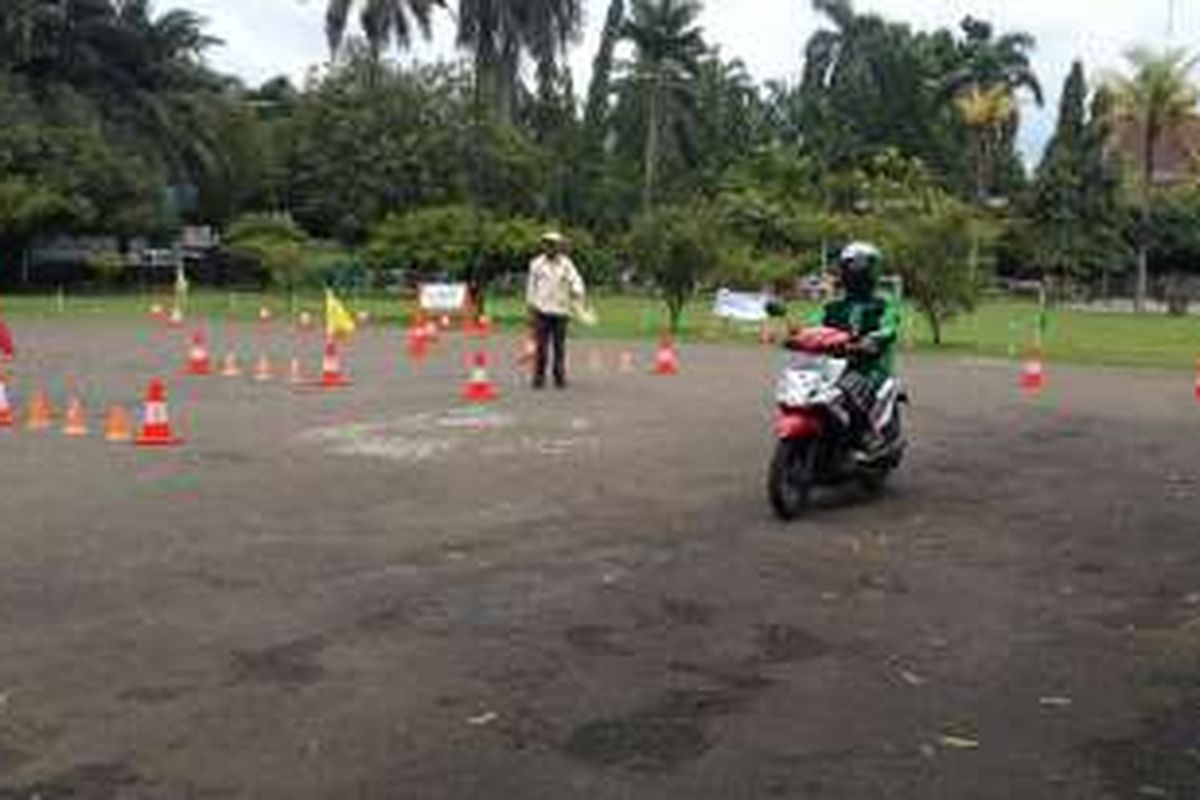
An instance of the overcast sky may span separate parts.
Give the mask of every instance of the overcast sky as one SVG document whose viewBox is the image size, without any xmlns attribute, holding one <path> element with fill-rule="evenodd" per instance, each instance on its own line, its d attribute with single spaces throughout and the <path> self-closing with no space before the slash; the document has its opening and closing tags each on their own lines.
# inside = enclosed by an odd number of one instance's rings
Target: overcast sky
<svg viewBox="0 0 1200 800">
<path fill-rule="evenodd" d="M 923 28 L 955 25 L 968 13 L 990 20 L 1001 30 L 1025 29 L 1037 38 L 1036 66 L 1048 95 L 1046 109 L 1025 108 L 1021 147 L 1027 155 L 1036 158 L 1053 126 L 1058 93 L 1072 59 L 1082 57 L 1091 75 L 1122 66 L 1122 53 L 1135 44 L 1200 46 L 1200 0 L 1174 0 L 1173 33 L 1170 37 L 1171 0 L 858 0 L 856 6 Z M 254 83 L 284 72 L 300 82 L 308 68 L 325 58 L 323 23 L 324 0 L 159 0 L 159 8 L 182 4 L 208 17 L 212 31 L 227 43 L 209 58 L 215 66 L 235 72 Z M 708 40 L 720 46 L 725 56 L 743 58 L 756 78 L 796 80 L 800 74 L 802 45 L 821 22 L 807 0 L 708 0 L 702 20 Z M 585 0 L 587 31 L 583 41 L 571 52 L 577 89 L 585 87 L 608 0 Z M 453 28 L 443 19 L 435 33 L 436 44 L 417 47 L 413 54 L 421 59 L 452 56 Z"/>
</svg>

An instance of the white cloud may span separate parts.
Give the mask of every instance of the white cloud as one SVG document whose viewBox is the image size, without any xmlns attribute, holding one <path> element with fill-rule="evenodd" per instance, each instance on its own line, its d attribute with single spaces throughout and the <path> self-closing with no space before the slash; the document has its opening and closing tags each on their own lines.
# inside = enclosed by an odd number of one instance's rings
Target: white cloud
<svg viewBox="0 0 1200 800">
<path fill-rule="evenodd" d="M 1045 110 L 1026 105 L 1022 145 L 1025 153 L 1036 156 L 1053 126 L 1058 93 L 1073 58 L 1083 58 L 1093 79 L 1101 71 L 1120 67 L 1122 53 L 1132 45 L 1200 42 L 1200 0 L 1176 0 L 1174 38 L 1167 39 L 1168 1 L 1135 3 L 1125 0 L 858 0 L 858 7 L 923 28 L 954 26 L 968 13 L 992 21 L 1000 31 L 1026 30 L 1039 40 L 1034 60 L 1048 97 Z M 210 18 L 214 33 L 225 39 L 227 45 L 212 54 L 213 63 L 257 82 L 281 73 L 302 79 L 308 68 L 324 61 L 324 0 L 174 0 Z M 800 72 L 802 45 L 821 22 L 806 0 L 708 0 L 702 20 L 710 41 L 720 45 L 726 57 L 740 57 L 758 79 L 796 79 Z M 570 56 L 578 88 L 584 88 L 609 0 L 584 0 L 588 31 Z M 414 57 L 446 57 L 454 55 L 451 21 L 443 19 L 436 28 L 435 43 L 415 47 Z"/>
</svg>

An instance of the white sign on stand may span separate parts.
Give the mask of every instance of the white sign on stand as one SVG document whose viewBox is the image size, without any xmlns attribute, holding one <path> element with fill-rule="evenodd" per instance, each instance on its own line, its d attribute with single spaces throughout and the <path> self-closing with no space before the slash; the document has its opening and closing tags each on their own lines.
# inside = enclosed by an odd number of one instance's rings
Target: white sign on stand
<svg viewBox="0 0 1200 800">
<path fill-rule="evenodd" d="M 422 309 L 426 311 L 442 313 L 460 312 L 465 306 L 467 301 L 467 286 L 463 283 L 439 283 L 437 284 L 421 284 L 420 289 L 419 301 Z"/>
<path fill-rule="evenodd" d="M 760 293 L 754 293 L 736 292 L 722 288 L 717 293 L 713 311 L 714 316 L 735 321 L 748 322 L 762 322 L 768 318 L 767 309 L 768 299 L 767 295 Z"/>
</svg>

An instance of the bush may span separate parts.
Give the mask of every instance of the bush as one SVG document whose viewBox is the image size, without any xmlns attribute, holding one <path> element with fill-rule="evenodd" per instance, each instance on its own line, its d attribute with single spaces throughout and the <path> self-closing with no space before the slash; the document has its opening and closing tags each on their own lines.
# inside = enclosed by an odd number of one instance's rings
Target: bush
<svg viewBox="0 0 1200 800">
<path fill-rule="evenodd" d="M 683 309 L 704 280 L 715 273 L 726 260 L 720 227 L 710 209 L 674 206 L 659 209 L 645 214 L 636 221 L 629 237 L 629 247 L 639 269 L 653 276 L 667 306 L 672 331 L 677 333 Z"/>
<path fill-rule="evenodd" d="M 539 250 L 542 233 L 556 225 L 524 217 L 498 218 L 486 212 L 477 212 L 466 206 L 455 205 L 429 208 L 388 217 L 374 230 L 366 256 L 368 264 L 375 270 L 406 270 L 426 279 L 449 279 L 470 282 L 483 289 L 501 275 L 523 272 Z M 574 258 L 588 283 L 601 281 L 615 273 L 616 258 L 611 252 L 597 245 L 593 237 L 585 231 L 567 229 L 562 232 L 571 240 Z"/>
<path fill-rule="evenodd" d="M 308 237 L 301 227 L 287 216 L 267 214 L 248 214 L 239 218 L 230 226 L 226 235 L 227 246 L 236 256 L 254 261 L 268 272 L 274 284 L 292 291 L 302 284 L 310 282 L 312 269 L 311 263 L 307 257 Z"/>
</svg>

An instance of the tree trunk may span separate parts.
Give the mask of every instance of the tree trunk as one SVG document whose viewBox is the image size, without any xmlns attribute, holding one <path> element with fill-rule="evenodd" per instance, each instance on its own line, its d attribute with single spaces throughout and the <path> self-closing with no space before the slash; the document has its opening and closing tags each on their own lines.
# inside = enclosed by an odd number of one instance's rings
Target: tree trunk
<svg viewBox="0 0 1200 800">
<path fill-rule="evenodd" d="M 930 309 L 926 309 L 925 314 L 930 326 L 934 345 L 939 347 L 942 343 L 942 332 L 941 321 L 937 313 Z"/>
<path fill-rule="evenodd" d="M 1135 313 L 1144 313 L 1147 296 L 1148 278 L 1149 222 L 1152 186 L 1154 177 L 1154 159 L 1160 125 L 1152 114 L 1146 121 L 1143 146 L 1143 182 L 1137 248 L 1137 272 L 1134 305 Z"/>
<path fill-rule="evenodd" d="M 660 145 L 661 123 L 661 96 L 660 78 L 656 75 L 650 86 L 649 105 L 647 119 L 648 126 L 644 158 L 643 210 L 648 212 L 653 206 Z"/>
<path fill-rule="evenodd" d="M 1139 242 L 1137 253 L 1137 263 L 1134 307 L 1135 313 L 1144 313 L 1145 306 L 1148 290 L 1148 248 L 1144 242 Z M 1139 236 L 1144 237 L 1146 233 L 1142 232 Z"/>
<path fill-rule="evenodd" d="M 610 0 L 607 16 L 598 51 L 593 63 L 593 70 L 584 119 L 585 131 L 590 143 L 594 144 L 603 142 L 603 129 L 608 116 L 610 82 L 614 52 L 620 37 L 622 23 L 624 19 L 625 0 Z"/>
</svg>

